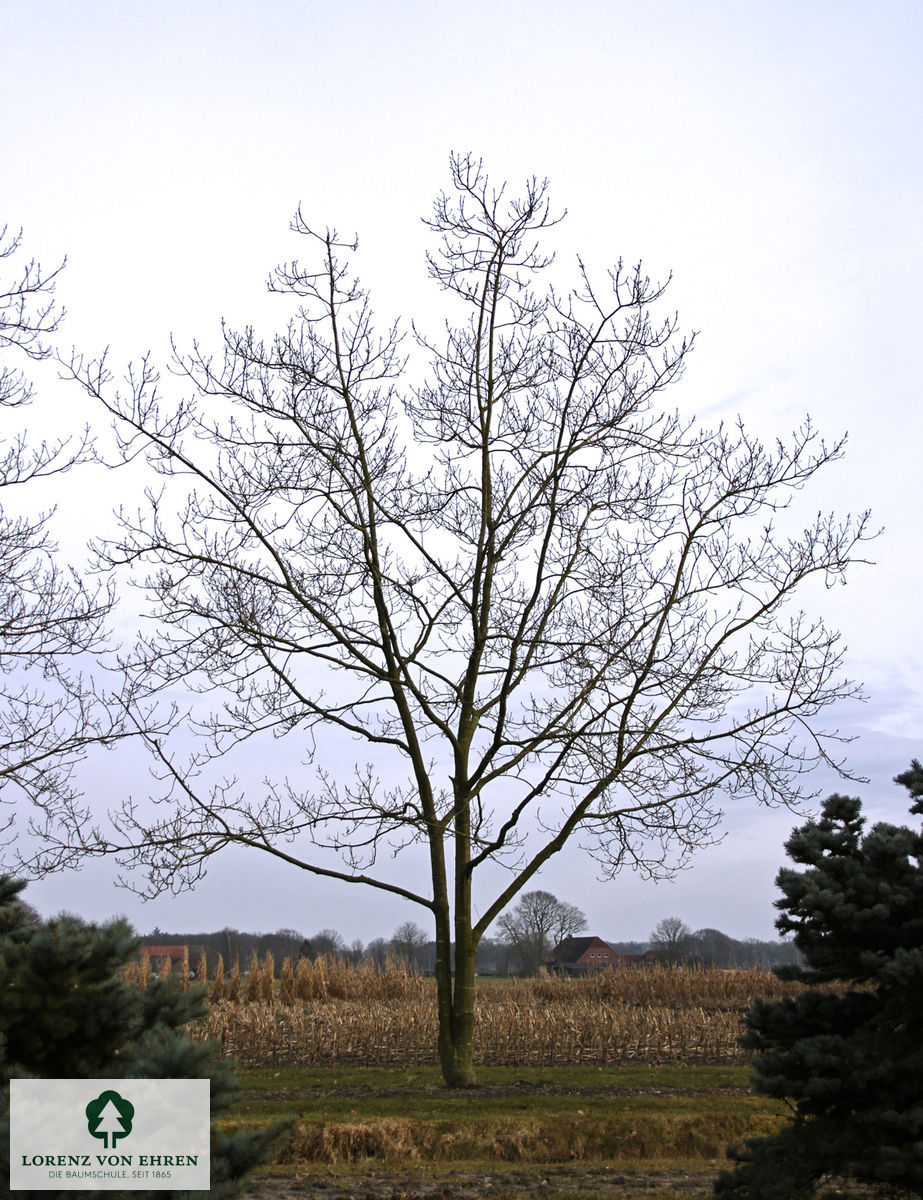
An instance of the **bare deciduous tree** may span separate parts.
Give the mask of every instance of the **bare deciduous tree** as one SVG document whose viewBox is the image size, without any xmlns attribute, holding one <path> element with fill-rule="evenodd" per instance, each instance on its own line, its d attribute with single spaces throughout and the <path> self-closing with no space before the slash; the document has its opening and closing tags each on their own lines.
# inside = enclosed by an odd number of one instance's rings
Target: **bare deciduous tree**
<svg viewBox="0 0 923 1200">
<path fill-rule="evenodd" d="M 418 966 L 420 953 L 429 940 L 425 931 L 412 921 L 406 921 L 396 928 L 390 940 L 390 947 L 393 952 L 411 966 Z"/>
<path fill-rule="evenodd" d="M 686 960 L 693 948 L 694 932 L 678 917 L 669 917 L 661 920 L 650 934 L 650 948 L 669 964 L 675 966 Z"/>
<path fill-rule="evenodd" d="M 364 953 L 365 960 L 372 963 L 376 967 L 380 969 L 384 967 L 387 961 L 390 951 L 389 942 L 385 939 L 381 937 L 377 937 L 370 942 L 365 948 Z"/>
<path fill-rule="evenodd" d="M 660 406 L 661 393 L 680 378 L 691 342 L 678 337 L 677 317 L 655 315 L 666 288 L 620 262 L 599 281 L 579 261 L 577 287 L 567 296 L 540 284 L 550 260 L 539 241 L 553 223 L 544 184 L 532 179 L 517 198 L 491 187 L 478 161 L 452 159 L 452 193 L 439 195 L 429 227 L 439 240 L 428 267 L 455 315 L 440 342 L 413 331 L 430 375 L 415 387 L 407 381 L 399 330 L 376 331 L 369 301 L 346 261 L 356 245 L 311 228 L 299 212 L 292 225 L 318 260 L 277 269 L 270 286 L 298 304 L 286 329 L 271 338 L 225 329 L 223 358 L 175 352 L 189 394 L 168 403 L 149 359 L 117 387 L 104 362 L 72 364 L 74 372 L 115 417 L 126 456 L 144 451 L 163 481 L 145 513 L 124 516 L 121 540 L 101 552 L 113 569 L 150 567 L 147 583 L 158 624 L 126 665 L 136 688 L 222 690 L 228 701 L 199 726 L 200 750 L 186 761 L 168 739 L 148 739 L 166 787 L 167 816 L 128 800 L 108 826 L 55 813 L 59 826 L 33 867 L 52 870 L 79 846 L 119 852 L 122 862 L 147 868 L 149 891 L 194 885 L 213 854 L 230 844 L 247 846 L 317 875 L 384 890 L 428 909 L 434 924 L 442 1070 L 451 1085 L 471 1083 L 477 942 L 551 857 L 578 836 L 609 877 L 628 863 L 651 874 L 668 872 L 714 834 L 721 796 L 791 803 L 811 765 L 831 762 L 833 741 L 816 720 L 825 706 L 857 689 L 842 677 L 837 635 L 789 604 L 803 582 L 838 582 L 866 533 L 866 521 L 819 515 L 793 536 L 779 528 L 778 511 L 842 449 L 822 443 L 808 421 L 785 442 L 767 448 L 738 426 L 701 429 Z M 261 793 L 206 778 L 211 763 L 263 733 L 287 737 L 312 753 L 317 729 L 346 733 L 368 747 L 351 780 L 333 769 L 270 781 Z M 427 851 L 430 883 L 420 890 L 379 862 L 379 850 L 415 844 Z M 472 901 L 480 869 L 500 862 L 511 868 L 505 883 Z M 315 848 L 339 852 L 339 866 Z"/>
<path fill-rule="evenodd" d="M 99 645 L 113 596 L 107 587 L 88 587 L 75 571 L 60 566 L 49 530 L 51 512 L 15 514 L 0 504 L 0 799 L 9 805 L 18 792 L 40 805 L 40 824 L 61 805 L 70 810 L 77 800 L 72 773 L 89 743 L 113 738 L 117 724 L 79 672 L 80 658 Z M 38 362 L 51 354 L 48 339 L 57 329 L 62 313 L 55 307 L 54 288 L 63 264 L 50 271 L 21 255 L 21 232 L 13 235 L 5 225 L 0 231 L 0 264 L 11 272 L 0 284 L 0 489 L 12 498 L 12 489 L 68 470 L 86 456 L 88 437 L 36 443 L 27 437 L 21 410 L 33 399 L 33 383 L 16 363 L 17 357 Z M 9 831 L 14 822 L 11 815 L 3 827 Z"/>
<path fill-rule="evenodd" d="M 337 930 L 330 928 L 324 928 L 316 933 L 302 945 L 302 951 L 306 952 L 310 958 L 316 958 L 324 956 L 330 958 L 335 958 L 343 956 L 346 950 L 346 943 L 342 936 Z"/>
<path fill-rule="evenodd" d="M 574 905 L 560 901 L 551 893 L 541 890 L 524 893 L 514 908 L 500 917 L 499 926 L 511 944 L 521 971 L 526 974 L 536 974 L 557 944 L 585 929 L 587 924 L 585 914 Z"/>
</svg>

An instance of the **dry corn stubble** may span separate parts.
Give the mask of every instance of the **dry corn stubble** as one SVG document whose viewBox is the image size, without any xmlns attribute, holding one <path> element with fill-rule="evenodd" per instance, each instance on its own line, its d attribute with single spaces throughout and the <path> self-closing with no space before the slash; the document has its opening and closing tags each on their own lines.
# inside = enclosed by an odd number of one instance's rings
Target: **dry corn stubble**
<svg viewBox="0 0 923 1200">
<path fill-rule="evenodd" d="M 579 980 L 490 981 L 480 988 L 476 1010 L 475 1059 L 479 1064 L 505 1066 L 615 1065 L 621 1063 L 745 1063 L 749 1056 L 738 1047 L 742 1014 L 754 999 L 796 994 L 800 985 L 781 982 L 765 971 L 681 970 L 657 967 L 604 972 Z M 437 1020 L 434 982 L 392 961 L 382 971 L 366 966 L 356 969 L 339 960 L 300 960 L 296 968 L 288 967 L 271 993 L 267 962 L 252 964 L 244 1002 L 239 999 L 240 987 L 223 986 L 225 999 L 214 998 L 207 1018 L 192 1028 L 193 1036 L 214 1038 L 245 1067 L 277 1065 L 411 1065 L 436 1062 Z"/>
</svg>

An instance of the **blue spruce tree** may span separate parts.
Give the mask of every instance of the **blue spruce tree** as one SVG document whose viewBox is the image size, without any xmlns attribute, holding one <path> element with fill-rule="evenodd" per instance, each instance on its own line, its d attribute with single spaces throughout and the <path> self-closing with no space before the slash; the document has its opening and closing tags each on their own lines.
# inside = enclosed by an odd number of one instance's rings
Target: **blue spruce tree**
<svg viewBox="0 0 923 1200">
<path fill-rule="evenodd" d="M 820 819 L 795 830 L 785 847 L 791 859 L 807 869 L 782 868 L 776 880 L 783 893 L 776 928 L 793 935 L 807 967 L 781 968 L 776 973 L 817 986 L 794 999 L 758 1003 L 749 1011 L 744 1045 L 757 1052 L 754 1086 L 760 1094 L 786 1099 L 794 1108 L 794 1120 L 775 1136 L 748 1140 L 744 1149 L 729 1152 L 737 1167 L 720 1175 L 714 1193 L 726 1200 L 800 1200 L 815 1195 L 818 1184 L 829 1174 L 883 1187 L 887 1195 L 923 1193 L 923 835 L 914 829 L 881 823 L 864 834 L 860 800 L 835 794 L 825 802 Z M 923 816 L 923 766 L 915 759 L 910 769 L 895 778 L 912 794 L 911 813 Z"/>
<path fill-rule="evenodd" d="M 212 1117 L 230 1107 L 237 1087 L 231 1072 L 215 1044 L 191 1040 L 182 1027 L 205 1013 L 205 989 L 195 986 L 184 992 L 179 978 L 153 979 L 146 991 L 119 978 L 117 972 L 137 951 L 138 939 L 125 921 L 116 920 L 98 927 L 66 914 L 44 922 L 19 896 L 26 884 L 0 875 L 0 1179 L 9 1180 L 9 1078 L 209 1078 Z M 284 1127 L 222 1132 L 212 1128 L 210 1197 L 219 1200 L 239 1195 L 250 1170 L 268 1158 Z M 134 1191 L 79 1192 L 80 1197 L 130 1197 L 134 1200 L 198 1197 L 202 1192 Z M 43 1191 L 44 1197 L 74 1197 L 74 1191 Z M 33 1192 L 9 1192 L 26 1200 Z"/>
</svg>

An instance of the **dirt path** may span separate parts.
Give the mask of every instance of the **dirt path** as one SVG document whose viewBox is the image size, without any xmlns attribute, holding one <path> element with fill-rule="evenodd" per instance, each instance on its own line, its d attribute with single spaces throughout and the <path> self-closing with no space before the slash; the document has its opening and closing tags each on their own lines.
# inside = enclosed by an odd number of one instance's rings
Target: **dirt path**
<svg viewBox="0 0 923 1200">
<path fill-rule="evenodd" d="M 634 1174 L 603 1166 L 567 1166 L 535 1171 L 515 1170 L 445 1173 L 429 1176 L 417 1173 L 325 1174 L 266 1176 L 254 1181 L 245 1194 L 247 1200 L 380 1200 L 480 1200 L 496 1195 L 539 1199 L 564 1194 L 619 1198 L 643 1197 L 666 1191 L 691 1197 L 710 1195 L 712 1175 L 661 1171 L 646 1171 Z"/>
<path fill-rule="evenodd" d="M 596 1098 L 669 1095 L 685 1097 L 703 1095 L 751 1095 L 753 1090 L 744 1086 L 642 1086 L 564 1084 L 518 1080 L 508 1084 L 495 1084 L 465 1088 L 463 1095 L 465 1099 L 487 1098 L 492 1099 L 507 1097 L 520 1099 L 525 1095 L 557 1096 L 562 1095 Z M 312 1104 L 327 1099 L 350 1099 L 361 1100 L 398 1097 L 406 1095 L 445 1098 L 448 1093 L 446 1088 L 440 1085 L 428 1086 L 400 1085 L 376 1087 L 342 1085 L 313 1089 L 311 1093 Z M 272 1088 L 256 1091 L 243 1090 L 240 1094 L 240 1102 L 279 1102 L 301 1097 L 303 1092 L 296 1088 Z"/>
</svg>

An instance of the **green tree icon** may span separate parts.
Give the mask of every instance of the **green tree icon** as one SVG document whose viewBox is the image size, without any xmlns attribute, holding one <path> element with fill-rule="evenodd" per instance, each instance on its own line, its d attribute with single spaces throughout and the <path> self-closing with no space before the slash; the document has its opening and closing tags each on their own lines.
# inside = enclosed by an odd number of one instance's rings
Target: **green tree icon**
<svg viewBox="0 0 923 1200">
<path fill-rule="evenodd" d="M 85 1110 L 88 1122 L 88 1130 L 92 1136 L 104 1139 L 104 1148 L 111 1149 L 115 1147 L 117 1139 L 126 1137 L 132 1130 L 132 1120 L 134 1113 L 134 1106 L 115 1091 L 106 1090 L 88 1104 Z"/>
</svg>

